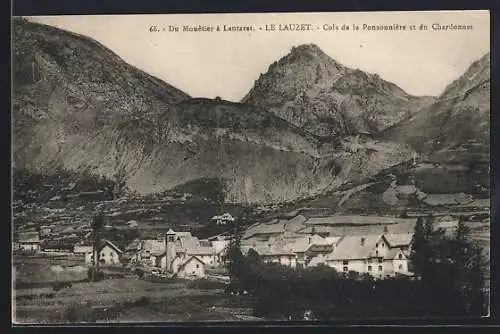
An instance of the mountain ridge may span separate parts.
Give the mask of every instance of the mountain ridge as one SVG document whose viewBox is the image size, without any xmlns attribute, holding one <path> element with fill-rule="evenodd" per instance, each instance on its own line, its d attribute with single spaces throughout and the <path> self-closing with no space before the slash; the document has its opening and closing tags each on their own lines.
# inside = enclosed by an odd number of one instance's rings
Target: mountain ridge
<svg viewBox="0 0 500 334">
<path fill-rule="evenodd" d="M 83 36 L 67 33 L 63 30 L 34 23 L 16 21 L 13 28 L 14 66 L 13 150 L 13 167 L 38 172 L 49 172 L 58 168 L 78 172 L 86 172 L 111 178 L 121 173 L 127 186 L 140 194 L 158 193 L 197 179 L 217 177 L 228 181 L 228 200 L 235 202 L 284 202 L 318 193 L 353 179 L 363 178 L 410 157 L 412 152 L 409 148 L 389 143 L 378 143 L 370 139 L 346 141 L 327 140 L 289 123 L 262 107 L 216 99 L 193 98 L 178 89 L 127 64 L 112 52 L 102 52 L 102 46 Z"/>
<path fill-rule="evenodd" d="M 271 64 L 265 74 L 261 74 L 254 85 L 241 101 L 266 108 L 295 125 L 302 127 L 319 136 L 343 136 L 359 131 L 379 132 L 405 119 L 422 107 L 433 102 L 433 97 L 418 97 L 410 95 L 398 86 L 381 78 L 378 74 L 370 74 L 357 69 L 352 69 L 342 65 L 324 52 L 316 44 L 304 44 L 293 47 L 288 54 Z"/>
<path fill-rule="evenodd" d="M 449 84 L 435 102 L 417 113 L 408 119 L 387 129 L 382 137 L 386 140 L 409 144 L 420 151 L 430 153 L 434 151 L 454 149 L 471 141 L 475 142 L 483 146 L 489 146 L 490 118 L 490 55 L 487 53 L 471 64 L 461 76 Z"/>
</svg>

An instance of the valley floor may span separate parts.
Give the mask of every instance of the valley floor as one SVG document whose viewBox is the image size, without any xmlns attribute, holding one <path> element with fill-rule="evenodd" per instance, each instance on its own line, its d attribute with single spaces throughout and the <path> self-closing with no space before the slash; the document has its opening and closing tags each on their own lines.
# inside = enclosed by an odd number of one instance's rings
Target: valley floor
<svg viewBox="0 0 500 334">
<path fill-rule="evenodd" d="M 47 266 L 47 261 L 40 258 L 36 259 L 16 258 L 14 263 L 17 274 L 13 292 L 13 322 L 17 324 L 44 324 L 86 322 L 94 323 L 107 322 L 175 322 L 198 321 L 236 321 L 252 313 L 250 297 L 227 295 L 221 288 L 212 288 L 202 289 L 190 286 L 187 281 L 174 280 L 157 283 L 135 278 L 117 278 L 94 282 L 85 282 L 86 270 L 63 275 L 59 272 L 52 271 L 56 266 Z M 53 289 L 55 282 L 70 282 L 71 286 L 57 291 Z M 75 262 L 60 260 L 60 266 L 75 265 Z M 243 307 L 245 314 L 238 314 Z"/>
</svg>

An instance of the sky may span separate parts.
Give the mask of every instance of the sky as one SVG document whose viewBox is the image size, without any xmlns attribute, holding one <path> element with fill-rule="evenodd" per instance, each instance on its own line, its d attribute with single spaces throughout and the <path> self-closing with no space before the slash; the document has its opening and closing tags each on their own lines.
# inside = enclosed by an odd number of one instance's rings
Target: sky
<svg viewBox="0 0 500 334">
<path fill-rule="evenodd" d="M 261 73 L 265 73 L 270 64 L 289 53 L 293 46 L 312 43 L 317 45 L 328 55 L 343 65 L 379 75 L 384 79 L 393 82 L 409 93 L 415 95 L 439 95 L 448 84 L 465 72 L 469 65 L 489 51 L 490 40 L 489 11 L 456 11 L 452 12 L 369 12 L 347 13 L 211 14 L 125 15 L 106 16 L 102 15 L 30 17 L 30 20 L 92 37 L 116 53 L 128 63 L 175 86 L 193 97 L 219 97 L 232 101 L 239 101 L 245 96 Z M 256 31 L 249 32 L 168 32 L 168 26 L 194 26 L 203 25 L 220 26 L 225 25 L 255 26 Z M 363 24 L 372 25 L 384 24 L 413 25 L 427 24 L 428 30 L 402 31 L 384 31 L 362 30 Z M 298 23 L 312 24 L 314 31 L 266 31 L 265 26 Z M 444 25 L 455 24 L 473 26 L 473 30 L 432 30 L 432 24 Z M 323 26 L 344 25 L 352 27 L 355 23 L 361 30 L 338 31 L 324 30 Z M 159 27 L 160 32 L 149 32 L 152 25 Z M 167 31 L 161 31 L 164 26 Z"/>
</svg>

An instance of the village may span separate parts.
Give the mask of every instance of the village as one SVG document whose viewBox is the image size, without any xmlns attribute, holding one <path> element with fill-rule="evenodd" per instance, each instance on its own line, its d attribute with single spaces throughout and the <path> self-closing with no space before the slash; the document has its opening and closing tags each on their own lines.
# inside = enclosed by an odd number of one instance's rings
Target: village
<svg viewBox="0 0 500 334">
<path fill-rule="evenodd" d="M 355 271 L 361 274 L 368 274 L 378 279 L 401 275 L 412 276 L 409 258 L 415 218 L 403 218 L 356 216 L 342 216 L 310 217 L 298 213 L 294 216 L 276 218 L 271 221 L 253 224 L 246 229 L 241 238 L 241 251 L 245 256 L 251 249 L 259 255 L 263 262 L 276 263 L 294 268 L 303 268 L 324 265 L 334 268 L 339 272 Z M 190 279 L 207 278 L 226 280 L 230 279 L 225 274 L 225 254 L 232 237 L 230 231 L 201 240 L 187 231 L 176 231 L 169 229 L 165 234 L 158 234 L 156 238 L 143 239 L 137 238 L 122 249 L 110 240 L 102 239 L 98 249 L 99 263 L 102 268 L 142 268 L 148 274 L 165 278 L 169 277 Z M 14 253 L 22 253 L 26 255 L 64 255 L 80 259 L 82 264 L 91 267 L 94 257 L 92 244 L 84 241 L 76 242 L 71 250 L 66 251 L 41 247 L 42 241 L 50 235 L 50 229 L 41 227 L 38 232 L 34 231 L 20 233 L 14 244 Z M 459 220 L 450 216 L 440 218 L 436 227 L 452 232 Z M 231 226 L 236 219 L 228 213 L 212 217 L 213 224 Z"/>
</svg>

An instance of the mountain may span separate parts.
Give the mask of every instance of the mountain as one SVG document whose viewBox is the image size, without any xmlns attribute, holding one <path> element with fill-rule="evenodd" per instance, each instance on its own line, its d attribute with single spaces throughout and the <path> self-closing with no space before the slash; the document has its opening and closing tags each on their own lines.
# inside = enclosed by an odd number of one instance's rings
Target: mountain
<svg viewBox="0 0 500 334">
<path fill-rule="evenodd" d="M 471 65 L 464 74 L 447 86 L 444 91 L 433 104 L 423 109 L 408 119 L 388 129 L 384 134 L 384 138 L 391 141 L 408 144 L 417 150 L 425 154 L 439 155 L 452 157 L 457 155 L 474 154 L 474 159 L 480 158 L 479 154 L 489 161 L 490 123 L 490 57 L 489 52 Z"/>
<path fill-rule="evenodd" d="M 480 59 L 476 61 L 458 78 L 449 84 L 433 104 L 421 110 L 416 114 L 386 130 L 379 138 L 393 142 L 409 145 L 418 152 L 414 163 L 404 163 L 387 169 L 372 178 L 370 184 L 344 202 L 341 209 L 349 212 L 361 208 L 366 212 L 370 210 L 377 212 L 400 210 L 418 210 L 426 208 L 435 212 L 446 210 L 461 212 L 474 208 L 480 211 L 489 206 L 490 188 L 490 55 L 486 54 Z"/>
<path fill-rule="evenodd" d="M 282 118 L 319 136 L 327 137 L 348 135 L 358 131 L 379 132 L 411 116 L 422 107 L 434 101 L 432 97 L 419 97 L 411 96 L 394 84 L 384 80 L 376 74 L 369 74 L 357 69 L 347 68 L 330 57 L 314 44 L 305 44 L 293 48 L 289 54 L 270 65 L 268 71 L 260 76 L 242 102 L 266 108 Z"/>
<path fill-rule="evenodd" d="M 61 170 L 82 174 L 89 173 L 112 179 L 120 178 L 128 188 L 142 195 L 162 192 L 200 179 L 221 178 L 227 182 L 227 200 L 234 202 L 283 202 L 315 194 L 353 180 L 360 180 L 411 157 L 412 150 L 404 146 L 355 135 L 335 141 L 327 141 L 292 124 L 259 106 L 216 99 L 194 98 L 170 85 L 124 62 L 120 57 L 90 38 L 48 26 L 14 19 L 13 26 L 14 82 L 13 125 L 13 163 L 14 169 L 45 174 Z"/>
</svg>

